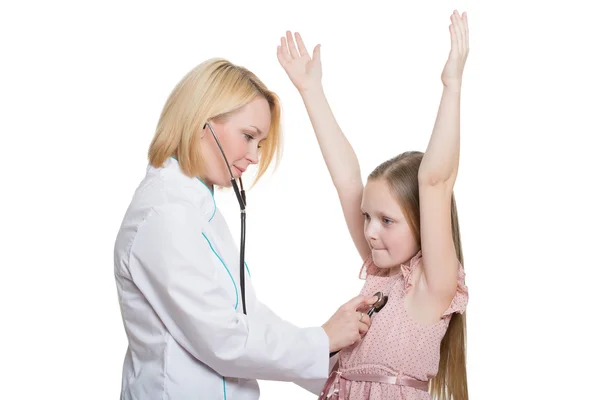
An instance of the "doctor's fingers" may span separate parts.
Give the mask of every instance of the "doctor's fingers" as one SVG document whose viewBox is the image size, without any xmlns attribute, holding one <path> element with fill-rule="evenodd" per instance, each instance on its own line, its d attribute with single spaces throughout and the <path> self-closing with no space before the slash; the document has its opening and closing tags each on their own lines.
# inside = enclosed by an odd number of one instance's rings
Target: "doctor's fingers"
<svg viewBox="0 0 600 400">
<path fill-rule="evenodd" d="M 362 322 L 359 326 L 359 334 L 361 338 L 364 337 L 367 333 L 370 327 L 363 323 Z"/>
<path fill-rule="evenodd" d="M 365 336 L 371 327 L 366 324 L 362 323 L 360 323 L 359 328 L 359 334 L 361 338 Z"/>
<path fill-rule="evenodd" d="M 361 337 L 365 335 L 369 329 L 371 324 L 371 320 L 369 316 L 365 313 L 361 312 L 358 312 L 359 315 L 358 320 L 358 327 Z"/>
<path fill-rule="evenodd" d="M 357 312 L 358 316 L 358 321 L 362 324 L 367 325 L 365 326 L 370 327 L 371 323 L 371 319 L 367 313 L 365 312 L 359 311 Z"/>
</svg>

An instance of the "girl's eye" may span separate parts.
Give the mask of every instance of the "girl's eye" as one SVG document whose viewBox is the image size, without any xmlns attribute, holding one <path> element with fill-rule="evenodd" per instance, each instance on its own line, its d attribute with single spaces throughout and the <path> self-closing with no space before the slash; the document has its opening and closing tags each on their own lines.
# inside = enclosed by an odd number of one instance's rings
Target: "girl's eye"
<svg viewBox="0 0 600 400">
<path fill-rule="evenodd" d="M 366 220 L 370 220 L 370 218 L 369 214 L 362 212 L 364 213 L 362 213 L 364 217 Z"/>
<path fill-rule="evenodd" d="M 383 220 L 384 224 L 389 225 L 393 222 L 391 219 L 387 218 L 384 217 Z"/>
</svg>

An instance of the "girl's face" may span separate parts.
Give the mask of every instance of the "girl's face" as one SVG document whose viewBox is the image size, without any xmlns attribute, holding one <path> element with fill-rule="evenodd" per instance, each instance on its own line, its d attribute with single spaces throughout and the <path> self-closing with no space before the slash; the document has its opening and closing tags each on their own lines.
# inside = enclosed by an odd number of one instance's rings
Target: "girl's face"
<svg viewBox="0 0 600 400">
<path fill-rule="evenodd" d="M 371 249 L 373 261 L 378 268 L 392 268 L 408 262 L 419 250 L 418 244 L 399 204 L 390 191 L 388 184 L 382 179 L 367 181 L 363 194 L 361 209 L 364 215 L 364 235 Z"/>
</svg>

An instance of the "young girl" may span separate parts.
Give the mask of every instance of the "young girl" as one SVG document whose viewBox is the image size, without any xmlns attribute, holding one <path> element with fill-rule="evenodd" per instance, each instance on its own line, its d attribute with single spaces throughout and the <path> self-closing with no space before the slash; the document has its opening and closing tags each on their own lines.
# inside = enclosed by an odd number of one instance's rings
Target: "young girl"
<svg viewBox="0 0 600 400">
<path fill-rule="evenodd" d="M 296 32 L 297 48 L 289 31 L 278 48 L 278 60 L 302 96 L 317 137 L 320 148 L 338 194 L 350 234 L 364 262 L 359 276 L 366 281 L 361 294 L 370 295 L 379 292 L 388 297 L 388 302 L 378 314 L 373 314 L 371 328 L 363 339 L 340 352 L 337 366 L 325 385 L 319 399 L 430 399 L 430 394 L 437 399 L 468 400 L 465 359 L 465 312 L 468 296 L 465 278 L 457 214 L 453 193 L 459 162 L 459 118 L 462 75 L 468 52 L 468 31 L 466 14 L 453 11 L 450 24 L 451 50 L 442 74 L 443 91 L 437 117 L 426 152 L 405 152 L 383 163 L 372 172 L 363 188 L 357 158 L 337 123 L 328 104 L 321 83 L 320 47 L 316 46 L 311 59 L 300 37 Z M 370 318 L 365 314 L 360 315 L 361 320 Z"/>
</svg>

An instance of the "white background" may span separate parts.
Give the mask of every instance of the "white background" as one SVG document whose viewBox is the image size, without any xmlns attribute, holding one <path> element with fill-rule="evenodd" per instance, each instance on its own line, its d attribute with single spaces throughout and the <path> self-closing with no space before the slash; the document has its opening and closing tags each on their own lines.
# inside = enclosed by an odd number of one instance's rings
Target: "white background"
<svg viewBox="0 0 600 400">
<path fill-rule="evenodd" d="M 599 28 L 593 2 L 458 1 L 364 2 L 304 1 L 292 2 L 124 2 L 3 2 L 0 14 L 1 178 L 0 399 L 117 399 L 119 394 L 122 362 L 127 345 L 119 311 L 113 273 L 113 245 L 123 214 L 146 168 L 146 152 L 165 99 L 182 76 L 204 59 L 220 56 L 249 68 L 282 97 L 286 148 L 279 168 L 249 192 L 247 258 L 260 298 L 286 319 L 302 326 L 321 325 L 340 304 L 357 294 L 363 282 L 357 279 L 360 261 L 351 241 L 301 100 L 276 60 L 276 45 L 286 29 L 301 31 L 309 48 L 321 42 L 325 88 L 337 117 L 359 156 L 364 176 L 385 159 L 409 149 L 425 150 L 441 94 L 440 76 L 449 48 L 448 18 L 453 8 L 469 11 L 471 48 L 463 85 L 461 166 L 456 189 L 470 298 L 468 313 L 468 374 L 471 399 L 592 398 L 598 394 L 592 385 L 598 374 L 598 267 L 598 139 L 600 133 Z M 314 396 L 290 383 L 261 382 L 262 399 L 310 399 Z M 231 191 L 221 191 L 215 196 L 237 239 L 239 230 L 237 203 Z"/>
</svg>

